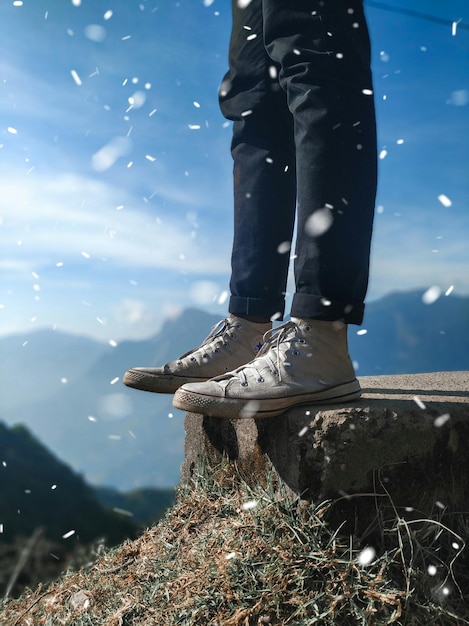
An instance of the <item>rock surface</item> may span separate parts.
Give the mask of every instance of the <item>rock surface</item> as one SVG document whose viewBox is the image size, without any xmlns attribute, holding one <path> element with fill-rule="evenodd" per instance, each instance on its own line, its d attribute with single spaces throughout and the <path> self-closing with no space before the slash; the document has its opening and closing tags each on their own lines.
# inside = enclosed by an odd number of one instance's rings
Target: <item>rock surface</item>
<svg viewBox="0 0 469 626">
<path fill-rule="evenodd" d="M 433 516 L 440 511 L 469 511 L 469 457 L 467 450 L 469 439 L 469 372 L 446 372 L 414 375 L 366 377 L 360 378 L 363 394 L 361 400 L 342 405 L 297 407 L 275 418 L 228 420 L 188 413 L 185 420 L 186 435 L 185 459 L 181 469 L 181 483 L 188 483 L 195 472 L 200 472 L 203 464 L 218 464 L 224 456 L 237 463 L 240 469 L 250 480 L 264 482 L 267 475 L 275 476 L 277 485 L 302 499 L 309 501 L 334 500 L 336 520 L 340 524 L 346 518 L 356 531 L 366 533 L 376 516 L 385 514 L 386 507 L 391 507 L 398 515 L 413 512 L 417 515 Z"/>
</svg>

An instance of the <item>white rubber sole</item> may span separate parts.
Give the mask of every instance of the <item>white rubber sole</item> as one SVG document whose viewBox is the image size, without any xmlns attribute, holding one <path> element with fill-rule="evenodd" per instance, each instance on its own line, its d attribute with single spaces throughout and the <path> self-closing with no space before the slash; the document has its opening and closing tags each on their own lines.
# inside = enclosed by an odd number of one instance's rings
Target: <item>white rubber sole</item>
<svg viewBox="0 0 469 626">
<path fill-rule="evenodd" d="M 173 407 L 186 411 L 210 416 L 230 419 L 261 418 L 272 417 L 283 413 L 293 407 L 305 405 L 315 405 L 343 403 L 356 400 L 361 397 L 361 390 L 358 380 L 356 379 L 349 382 L 315 392 L 276 398 L 249 398 L 241 399 L 212 396 L 180 388 L 176 391 L 173 401 Z"/>
<path fill-rule="evenodd" d="M 206 382 L 208 378 L 183 377 L 179 377 L 169 374 L 163 374 L 153 375 L 137 368 L 128 370 L 124 375 L 123 380 L 124 385 L 139 390 L 156 393 L 160 393 L 173 394 L 178 388 L 187 383 L 195 383 Z"/>
</svg>

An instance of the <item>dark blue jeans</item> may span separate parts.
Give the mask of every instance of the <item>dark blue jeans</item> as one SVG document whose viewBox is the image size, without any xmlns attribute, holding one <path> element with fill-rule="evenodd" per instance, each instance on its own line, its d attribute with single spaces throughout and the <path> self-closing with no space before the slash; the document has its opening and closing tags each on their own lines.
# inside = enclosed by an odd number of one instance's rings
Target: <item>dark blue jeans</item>
<svg viewBox="0 0 469 626">
<path fill-rule="evenodd" d="M 220 106 L 225 117 L 233 121 L 232 155 L 234 162 L 234 234 L 232 261 L 230 312 L 236 315 L 283 318 L 290 251 L 296 217 L 296 243 L 294 253 L 295 290 L 290 314 L 295 317 L 335 320 L 358 324 L 362 322 L 369 271 L 369 261 L 376 187 L 376 128 L 370 64 L 370 41 L 361 0 L 252 0 L 247 4 L 233 0 L 233 29 L 230 43 L 229 68 L 220 88 Z"/>
</svg>

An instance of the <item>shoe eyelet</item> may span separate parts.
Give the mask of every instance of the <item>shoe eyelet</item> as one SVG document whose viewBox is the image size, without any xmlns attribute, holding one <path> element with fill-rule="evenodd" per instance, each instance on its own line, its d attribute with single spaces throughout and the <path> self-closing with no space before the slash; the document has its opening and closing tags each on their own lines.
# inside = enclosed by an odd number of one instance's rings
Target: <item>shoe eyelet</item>
<svg viewBox="0 0 469 626">
<path fill-rule="evenodd" d="M 305 327 L 304 325 L 304 330 L 308 332 L 311 330 L 311 326 L 307 325 Z"/>
<path fill-rule="evenodd" d="M 206 353 L 204 354 L 203 354 L 202 358 L 205 359 L 209 359 L 209 355 Z"/>
<path fill-rule="evenodd" d="M 220 353 L 220 349 L 219 348 L 215 348 L 213 351 L 213 353 Z"/>
<path fill-rule="evenodd" d="M 248 383 L 246 382 L 242 382 L 241 385 L 243 387 L 247 387 L 248 385 Z"/>
<path fill-rule="evenodd" d="M 265 382 L 265 379 L 261 377 L 257 379 L 257 382 L 261 383 Z"/>
<path fill-rule="evenodd" d="M 193 362 L 196 362 L 197 359 L 193 356 L 189 359 Z"/>
<path fill-rule="evenodd" d="M 304 344 L 306 343 L 306 340 L 302 338 L 299 338 L 297 341 L 299 342 L 297 343 Z"/>
<path fill-rule="evenodd" d="M 233 339 L 235 338 L 235 334 L 233 333 L 229 333 L 230 338 L 234 338 Z"/>
<path fill-rule="evenodd" d="M 301 354 L 300 353 L 300 352 L 296 350 L 292 351 L 292 354 L 296 356 Z"/>
</svg>

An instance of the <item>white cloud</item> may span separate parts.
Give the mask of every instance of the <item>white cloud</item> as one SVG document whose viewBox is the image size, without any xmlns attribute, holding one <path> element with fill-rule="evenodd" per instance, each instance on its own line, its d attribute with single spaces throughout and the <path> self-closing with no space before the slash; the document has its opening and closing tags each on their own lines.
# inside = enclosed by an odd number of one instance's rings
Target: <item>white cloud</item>
<svg viewBox="0 0 469 626">
<path fill-rule="evenodd" d="M 0 215 L 2 219 L 0 230 L 3 254 L 2 265 L 11 271 L 38 270 L 45 265 L 102 259 L 118 266 L 183 270 L 187 272 L 215 274 L 227 272 L 228 262 L 224 237 L 210 237 L 210 246 L 199 245 L 199 232 L 186 219 L 187 207 L 181 212 L 164 211 L 156 202 L 145 211 L 133 207 L 140 202 L 125 190 L 102 181 L 73 174 L 60 174 L 56 178 L 13 176 L 0 179 L 2 194 L 0 200 Z M 184 195 L 170 189 L 166 193 L 176 196 L 180 204 Z M 184 199 L 189 202 L 191 197 L 185 194 Z M 202 239 L 210 233 L 201 233 Z"/>
</svg>

